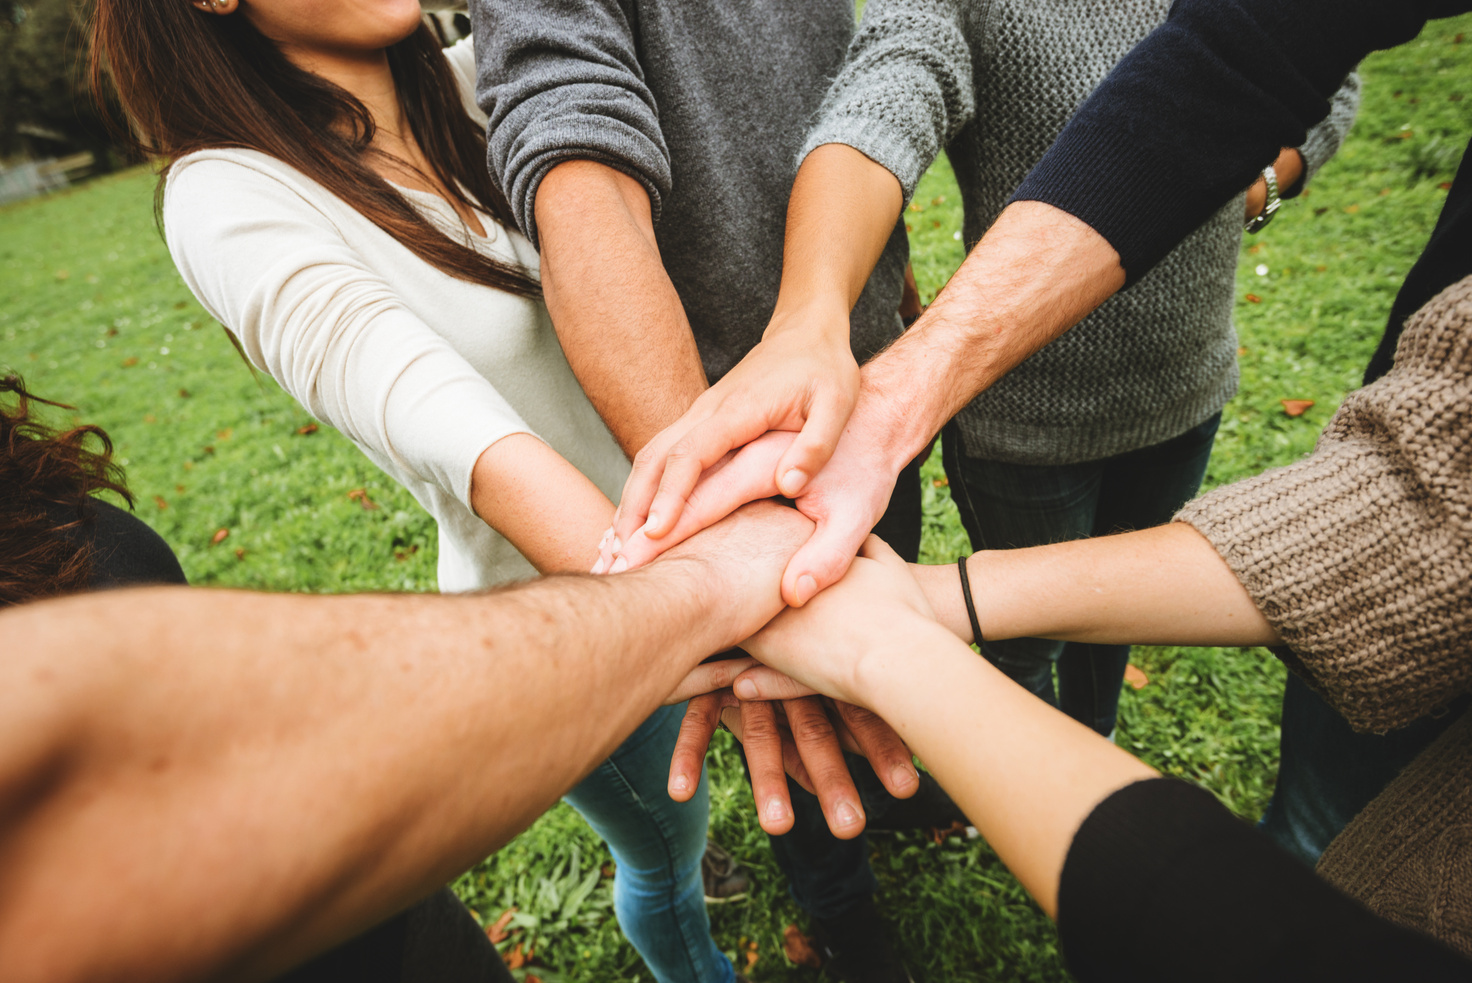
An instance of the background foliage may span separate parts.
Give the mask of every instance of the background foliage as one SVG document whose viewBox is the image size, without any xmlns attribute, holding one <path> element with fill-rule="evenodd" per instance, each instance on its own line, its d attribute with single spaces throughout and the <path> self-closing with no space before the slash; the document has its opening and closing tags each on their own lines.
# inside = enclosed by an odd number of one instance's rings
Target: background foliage
<svg viewBox="0 0 1472 983">
<path fill-rule="evenodd" d="M 436 549 L 434 524 L 416 503 L 334 431 L 319 426 L 268 380 L 255 378 L 183 286 L 151 222 L 151 174 L 133 169 L 48 198 L 0 209 L 0 371 L 18 371 L 38 393 L 78 404 L 70 418 L 101 424 L 114 436 L 145 518 L 173 545 L 193 583 L 294 591 L 433 590 Z M 1429 234 L 1472 126 L 1468 105 L 1471 17 L 1433 24 L 1419 40 L 1366 62 L 1364 110 L 1348 144 L 1302 199 L 1289 204 L 1273 226 L 1246 244 L 1239 270 L 1242 393 L 1228 405 L 1208 477 L 1211 486 L 1292 461 L 1309 450 L 1345 392 L 1354 387 L 1379 336 L 1395 290 Z M 872 839 L 882 905 L 918 980 L 1065 980 L 1053 929 L 983 843 L 951 840 L 938 844 L 918 834 Z M 1159 768 L 1200 781 L 1244 817 L 1256 817 L 1272 788 L 1283 668 L 1261 650 L 1151 648 L 1136 651 L 1149 684 L 1124 696 L 1119 741 Z M 561 805 L 461 881 L 461 891 L 489 922 L 515 905 L 508 943 L 536 950 L 532 973 L 545 981 L 649 980 L 648 972 L 618 932 L 609 909 L 608 854 L 572 811 Z M 784 960 L 781 931 L 799 918 L 754 818 L 738 759 L 721 743 L 712 753 L 713 835 L 752 869 L 757 884 L 751 899 L 711 909 L 717 940 L 758 980 L 811 980 L 815 974 Z M 909 215 L 917 276 L 928 300 L 959 264 L 961 202 L 944 159 L 928 173 Z M 926 559 L 953 560 L 967 545 L 934 460 L 926 471 Z M 1305 416 L 1289 418 L 1279 400 L 1313 399 Z M 39 0 L 26 6 L 61 17 L 63 0 Z M 11 112 L 8 91 L 0 88 L 0 113 Z M 19 37 L 0 25 L 0 47 Z"/>
</svg>

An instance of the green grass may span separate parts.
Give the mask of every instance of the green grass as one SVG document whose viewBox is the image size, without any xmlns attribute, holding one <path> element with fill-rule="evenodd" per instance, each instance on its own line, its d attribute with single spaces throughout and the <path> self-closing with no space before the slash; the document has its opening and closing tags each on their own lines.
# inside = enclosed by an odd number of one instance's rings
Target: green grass
<svg viewBox="0 0 1472 983">
<path fill-rule="evenodd" d="M 149 174 L 133 170 L 48 198 L 0 209 L 0 370 L 18 370 L 38 393 L 78 404 L 77 412 L 54 415 L 102 424 L 113 436 L 139 499 L 138 512 L 172 544 L 193 583 L 298 591 L 433 590 L 436 547 L 433 523 L 411 499 L 329 428 L 302 435 L 310 417 L 268 381 L 253 379 L 218 328 L 187 293 L 151 223 Z M 1465 17 L 1432 26 L 1418 41 L 1365 63 L 1366 95 L 1359 123 L 1344 150 L 1266 232 L 1250 241 L 1239 271 L 1242 394 L 1228 405 L 1208 479 L 1215 486 L 1306 454 L 1345 392 L 1353 388 L 1379 336 L 1395 290 L 1429 233 L 1472 124 L 1469 46 L 1455 41 L 1472 23 Z M 876 837 L 873 858 L 896 941 L 921 980 L 1065 980 L 1053 929 L 983 843 Z M 1164 648 L 1136 652 L 1151 684 L 1123 696 L 1120 741 L 1155 766 L 1202 782 L 1242 816 L 1255 817 L 1272 788 L 1283 668 L 1263 650 Z M 460 882 L 464 895 L 488 918 L 516 904 L 522 940 L 537 939 L 537 975 L 547 982 L 651 979 L 610 916 L 606 851 L 568 808 L 561 805 Z M 816 974 L 784 962 L 782 927 L 800 921 L 753 816 L 739 763 L 728 743 L 713 750 L 713 834 L 753 870 L 758 885 L 749 901 L 712 908 L 716 937 L 734 959 L 755 951 L 758 980 L 806 981 Z M 945 160 L 924 178 L 910 220 L 917 278 L 928 300 L 960 262 L 961 202 Z M 926 559 L 946 562 L 967 548 L 935 459 L 926 469 Z M 1289 419 L 1278 402 L 1287 397 L 1316 401 L 1305 417 Z M 348 494 L 361 489 L 377 508 Z"/>
</svg>

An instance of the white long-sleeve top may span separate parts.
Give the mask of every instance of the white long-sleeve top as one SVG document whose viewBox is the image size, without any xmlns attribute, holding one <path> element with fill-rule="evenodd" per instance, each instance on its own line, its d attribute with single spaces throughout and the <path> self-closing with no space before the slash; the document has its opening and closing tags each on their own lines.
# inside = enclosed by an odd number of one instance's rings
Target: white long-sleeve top
<svg viewBox="0 0 1472 983">
<path fill-rule="evenodd" d="M 163 214 L 167 244 L 184 280 L 205 308 L 239 339 L 252 365 L 269 374 L 316 418 L 342 431 L 378 466 L 409 490 L 436 520 L 439 530 L 439 587 L 446 592 L 470 590 L 534 575 L 532 565 L 473 512 L 470 503 L 471 469 L 485 448 L 512 433 L 532 433 L 553 448 L 616 502 L 630 465 L 584 394 L 565 359 L 543 303 L 453 278 L 425 262 L 316 182 L 274 158 L 249 150 L 219 149 L 188 155 L 172 165 L 165 192 Z M 408 190 L 404 193 L 437 225 L 488 255 L 538 270 L 537 252 L 523 236 L 480 214 L 486 238 L 471 235 L 447 201 L 435 195 Z M 473 53 L 467 40 L 447 52 L 473 116 Z"/>
</svg>

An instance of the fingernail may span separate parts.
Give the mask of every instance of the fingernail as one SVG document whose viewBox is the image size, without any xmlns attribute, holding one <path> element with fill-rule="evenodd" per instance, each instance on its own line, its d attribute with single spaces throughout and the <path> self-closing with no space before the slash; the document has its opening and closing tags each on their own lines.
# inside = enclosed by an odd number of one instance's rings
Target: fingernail
<svg viewBox="0 0 1472 983">
<path fill-rule="evenodd" d="M 605 532 L 600 540 L 599 547 L 601 550 L 614 535 L 614 527 L 610 527 Z"/>
<path fill-rule="evenodd" d="M 736 681 L 733 685 L 733 691 L 738 698 L 745 700 L 755 700 L 758 696 L 757 688 L 754 682 L 750 680 L 743 679 Z"/>
<path fill-rule="evenodd" d="M 768 801 L 765 812 L 766 819 L 769 823 L 778 824 L 785 821 L 787 815 L 785 806 L 780 799 L 774 797 Z"/>
<path fill-rule="evenodd" d="M 847 827 L 852 825 L 860 821 L 860 815 L 857 809 L 850 802 L 842 802 L 837 805 L 835 812 L 836 817 L 840 826 Z"/>
<path fill-rule="evenodd" d="M 614 535 L 608 547 L 608 552 L 615 555 L 621 551 L 623 545 L 618 537 Z"/>
<path fill-rule="evenodd" d="M 780 483 L 783 494 L 787 497 L 794 497 L 800 491 L 807 480 L 807 475 L 803 470 L 796 468 L 791 468 L 783 476 Z"/>
<path fill-rule="evenodd" d="M 602 574 L 606 566 L 604 558 L 601 555 L 590 571 L 594 575 Z"/>
<path fill-rule="evenodd" d="M 806 574 L 799 577 L 796 587 L 796 595 L 799 605 L 803 605 L 814 596 L 817 591 L 817 586 L 815 578 L 811 575 Z"/>
<path fill-rule="evenodd" d="M 690 787 L 690 782 L 688 776 L 683 773 L 674 777 L 671 782 L 671 790 L 675 792 L 682 793 L 688 791 Z"/>
<path fill-rule="evenodd" d="M 642 529 L 646 536 L 650 535 L 659 525 L 659 515 L 655 512 L 650 512 Z"/>
<path fill-rule="evenodd" d="M 918 779 L 918 774 L 913 765 L 897 764 L 892 770 L 892 781 L 895 786 L 901 788 L 910 785 Z"/>
<path fill-rule="evenodd" d="M 627 560 L 621 555 L 615 558 L 612 565 L 609 570 L 609 574 L 617 574 L 625 571 L 628 567 Z"/>
</svg>

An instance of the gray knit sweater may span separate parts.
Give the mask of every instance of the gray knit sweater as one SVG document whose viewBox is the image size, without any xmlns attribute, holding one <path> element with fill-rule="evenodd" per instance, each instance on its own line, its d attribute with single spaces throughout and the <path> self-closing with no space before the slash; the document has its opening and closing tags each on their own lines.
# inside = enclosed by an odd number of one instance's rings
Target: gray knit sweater
<svg viewBox="0 0 1472 983">
<path fill-rule="evenodd" d="M 967 247 L 978 240 L 1075 111 L 1120 58 L 1165 19 L 1171 0 L 1118 0 L 1109 4 L 1075 0 L 869 0 L 843 70 L 830 89 L 802 153 L 829 142 L 853 146 L 898 176 L 908 202 L 921 176 L 943 149 L 949 154 L 964 200 Z M 1229 203 L 1145 277 L 998 381 L 958 415 L 958 422 L 970 456 L 1029 464 L 1059 464 L 1103 458 L 1170 439 L 1213 415 L 1235 393 L 1238 377 L 1232 315 L 1236 258 L 1241 240 L 1243 201 Z M 1337 150 L 1357 111 L 1360 82 L 1352 75 L 1338 94 L 1331 116 L 1312 131 L 1301 150 L 1311 175 Z"/>
<path fill-rule="evenodd" d="M 773 311 L 780 282 L 786 210 L 802 142 L 831 79 L 837 74 L 854 31 L 854 0 L 471 0 L 478 66 L 478 102 L 489 118 L 488 151 L 491 175 L 505 193 L 522 231 L 536 243 L 535 200 L 540 181 L 553 166 L 570 158 L 601 161 L 641 180 L 650 194 L 660 255 L 685 308 L 709 381 L 716 382 L 759 341 Z M 899 293 L 909 246 L 899 223 L 850 317 L 855 358 L 865 361 L 900 333 Z"/>
</svg>

